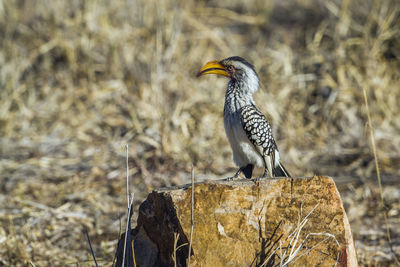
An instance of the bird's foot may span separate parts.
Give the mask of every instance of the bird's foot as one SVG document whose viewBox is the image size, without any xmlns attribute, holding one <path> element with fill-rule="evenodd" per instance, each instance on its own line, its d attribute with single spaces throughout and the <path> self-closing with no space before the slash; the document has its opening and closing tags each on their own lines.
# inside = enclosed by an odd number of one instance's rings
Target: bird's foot
<svg viewBox="0 0 400 267">
<path fill-rule="evenodd" d="M 264 173 L 264 175 L 259 177 L 254 177 L 256 178 L 252 179 L 254 183 L 259 184 L 259 183 L 261 180 L 262 179 L 268 178 L 268 177 L 267 173 Z"/>
<path fill-rule="evenodd" d="M 240 168 L 235 174 L 234 176 L 223 179 L 225 181 L 234 181 L 232 180 L 237 179 L 242 171 L 242 168 Z"/>
<path fill-rule="evenodd" d="M 236 177 L 233 176 L 232 177 L 228 177 L 221 180 L 225 181 L 234 181 L 232 180 Z"/>
<path fill-rule="evenodd" d="M 232 181 L 238 179 L 240 173 L 236 173 L 234 176 L 228 177 L 222 180 L 227 181 Z"/>
<path fill-rule="evenodd" d="M 257 182 L 264 178 L 265 177 L 256 177 L 252 179 L 254 181 L 252 182 Z"/>
<path fill-rule="evenodd" d="M 261 180 L 262 179 L 265 177 L 256 177 L 252 179 L 253 182 L 258 185 Z"/>
<path fill-rule="evenodd" d="M 234 176 L 223 179 L 223 180 L 227 181 L 231 181 L 239 178 L 240 173 L 243 173 L 247 179 L 251 179 L 252 174 L 254 167 L 254 165 L 250 164 L 247 165 L 243 167 L 240 167 L 238 171 L 236 172 Z"/>
</svg>

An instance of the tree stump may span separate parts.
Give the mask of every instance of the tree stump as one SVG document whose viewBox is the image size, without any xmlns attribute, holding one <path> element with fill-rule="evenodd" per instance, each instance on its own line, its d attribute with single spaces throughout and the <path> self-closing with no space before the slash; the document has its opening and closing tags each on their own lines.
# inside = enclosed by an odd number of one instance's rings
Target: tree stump
<svg viewBox="0 0 400 267">
<path fill-rule="evenodd" d="M 356 253 L 349 223 L 338 191 L 332 178 L 319 176 L 311 178 L 287 178 L 263 179 L 256 183 L 251 180 L 224 181 L 220 180 L 196 183 L 194 187 L 194 203 L 193 212 L 194 218 L 192 248 L 189 254 L 189 243 L 191 228 L 191 203 L 192 195 L 191 184 L 178 187 L 155 189 L 140 206 L 137 227 L 131 231 L 134 247 L 135 261 L 137 266 L 175 266 L 187 266 L 190 254 L 190 266 L 283 266 L 288 264 L 295 266 L 357 266 Z M 118 251 L 122 251 L 120 245 Z"/>
</svg>

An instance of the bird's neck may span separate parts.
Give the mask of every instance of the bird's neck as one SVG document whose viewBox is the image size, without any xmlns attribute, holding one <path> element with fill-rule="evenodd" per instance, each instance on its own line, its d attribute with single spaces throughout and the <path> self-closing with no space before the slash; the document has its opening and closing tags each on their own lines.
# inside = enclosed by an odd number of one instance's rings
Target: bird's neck
<svg viewBox="0 0 400 267">
<path fill-rule="evenodd" d="M 225 105 L 224 112 L 231 112 L 231 113 L 235 112 L 239 110 L 243 107 L 249 105 L 254 105 L 254 101 L 252 95 L 253 95 L 253 91 L 246 88 L 247 84 L 242 81 L 232 80 L 230 80 L 227 87 L 225 98 Z"/>
</svg>

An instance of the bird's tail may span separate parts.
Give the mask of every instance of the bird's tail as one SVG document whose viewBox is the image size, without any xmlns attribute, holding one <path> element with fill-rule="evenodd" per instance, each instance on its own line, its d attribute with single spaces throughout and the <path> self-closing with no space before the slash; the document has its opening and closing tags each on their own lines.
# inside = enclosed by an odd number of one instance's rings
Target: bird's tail
<svg viewBox="0 0 400 267">
<path fill-rule="evenodd" d="M 273 176 L 276 177 L 291 177 L 291 176 L 287 170 L 282 164 L 280 161 L 278 165 L 274 167 L 273 172 Z"/>
</svg>

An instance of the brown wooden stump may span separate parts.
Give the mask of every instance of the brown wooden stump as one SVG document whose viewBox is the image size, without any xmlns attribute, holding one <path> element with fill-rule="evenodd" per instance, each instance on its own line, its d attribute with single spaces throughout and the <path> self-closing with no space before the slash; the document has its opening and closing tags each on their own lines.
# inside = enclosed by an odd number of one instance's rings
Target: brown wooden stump
<svg viewBox="0 0 400 267">
<path fill-rule="evenodd" d="M 291 266 L 334 266 L 357 266 L 357 260 L 351 231 L 343 205 L 332 177 L 316 177 L 310 178 L 293 178 L 263 179 L 257 184 L 250 180 L 228 181 L 210 181 L 195 184 L 194 225 L 191 259 L 191 266 L 263 266 L 272 266 L 289 262 Z M 135 257 L 137 266 L 173 266 L 174 240 L 179 236 L 177 241 L 176 260 L 177 266 L 186 266 L 189 254 L 188 247 L 191 225 L 191 185 L 154 190 L 140 206 L 137 226 L 132 232 L 134 243 Z"/>
</svg>

